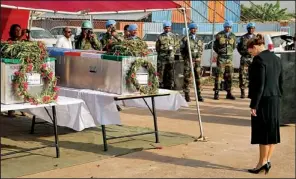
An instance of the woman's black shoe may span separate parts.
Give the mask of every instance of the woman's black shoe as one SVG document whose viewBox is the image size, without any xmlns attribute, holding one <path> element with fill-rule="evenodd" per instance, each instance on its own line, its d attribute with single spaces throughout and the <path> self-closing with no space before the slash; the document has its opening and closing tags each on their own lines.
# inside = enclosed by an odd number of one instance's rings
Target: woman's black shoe
<svg viewBox="0 0 296 179">
<path fill-rule="evenodd" d="M 257 174 L 263 171 L 265 171 L 265 174 L 269 174 L 268 173 L 270 169 L 270 166 L 267 162 L 266 164 L 262 166 L 258 169 L 249 169 L 248 172 L 255 174 Z"/>
</svg>

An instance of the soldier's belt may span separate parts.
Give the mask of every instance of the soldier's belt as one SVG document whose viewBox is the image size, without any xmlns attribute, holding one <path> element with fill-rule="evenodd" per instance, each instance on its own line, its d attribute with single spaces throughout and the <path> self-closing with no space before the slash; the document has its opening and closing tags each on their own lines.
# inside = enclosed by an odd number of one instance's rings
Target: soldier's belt
<svg viewBox="0 0 296 179">
<path fill-rule="evenodd" d="M 219 57 L 225 58 L 229 58 L 233 56 L 234 55 L 228 55 L 222 54 L 218 54 Z"/>
</svg>

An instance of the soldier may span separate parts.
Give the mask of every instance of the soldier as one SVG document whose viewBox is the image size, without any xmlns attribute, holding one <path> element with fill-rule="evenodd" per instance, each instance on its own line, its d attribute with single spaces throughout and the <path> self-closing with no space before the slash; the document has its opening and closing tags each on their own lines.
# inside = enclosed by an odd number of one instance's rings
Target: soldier
<svg viewBox="0 0 296 179">
<path fill-rule="evenodd" d="M 129 33 L 128 29 L 129 25 L 125 25 L 124 28 L 124 39 L 127 39 L 129 37 Z"/>
<path fill-rule="evenodd" d="M 160 87 L 166 89 L 173 89 L 174 87 L 174 59 L 176 51 L 176 48 L 178 45 L 177 39 L 175 35 L 171 31 L 171 22 L 167 21 L 169 22 L 164 22 L 163 25 L 164 32 L 159 35 L 156 41 L 156 50 L 158 55 L 157 58 L 157 70 L 159 74 Z"/>
<path fill-rule="evenodd" d="M 116 31 L 115 25 L 116 23 L 117 22 L 113 20 L 109 20 L 107 21 L 105 27 L 106 25 L 107 32 L 101 35 L 103 36 L 100 36 L 100 43 L 101 41 L 103 51 L 107 51 L 108 50 L 110 45 L 115 42 L 121 42 L 123 39 L 119 36 L 117 34 L 115 35 L 111 35 L 113 34 L 111 33 Z"/>
<path fill-rule="evenodd" d="M 90 21 L 84 21 L 82 24 L 81 28 L 82 30 L 81 34 L 77 37 L 77 40 L 75 44 L 75 49 L 88 50 L 94 49 L 95 50 L 101 50 L 101 44 L 98 40 L 96 36 L 92 31 L 93 27 Z"/>
<path fill-rule="evenodd" d="M 194 64 L 194 70 L 196 85 L 198 96 L 198 100 L 202 102 L 204 101 L 203 97 L 201 95 L 201 85 L 200 80 L 201 66 L 200 68 L 201 58 L 200 60 L 203 50 L 203 41 L 201 37 L 196 35 L 197 30 L 197 26 L 194 22 L 193 23 L 189 24 L 190 35 L 189 33 L 190 46 L 190 50 L 192 55 L 192 61 Z M 182 38 L 181 43 L 181 52 L 184 62 L 184 83 L 183 90 L 185 94 L 185 98 L 187 102 L 190 102 L 190 88 L 189 88 L 191 73 L 190 61 L 189 56 L 187 41 L 187 36 L 186 36 Z"/>
<path fill-rule="evenodd" d="M 142 39 L 138 37 L 137 34 L 138 27 L 137 24 L 131 24 L 129 25 L 127 30 L 129 31 L 129 38 L 128 36 L 127 40 L 140 40 Z"/>
<path fill-rule="evenodd" d="M 248 68 L 252 62 L 252 57 L 247 48 L 247 42 L 251 39 L 255 37 L 254 33 L 255 29 L 255 25 L 254 23 L 250 23 L 247 25 L 247 29 L 248 33 L 247 33 L 241 37 L 237 47 L 237 49 L 241 56 L 239 72 L 239 84 L 241 91 L 241 98 L 245 98 L 245 90 L 247 87 Z"/>
<path fill-rule="evenodd" d="M 215 93 L 214 95 L 214 99 L 219 100 L 219 87 L 224 76 L 225 84 L 224 88 L 227 92 L 227 94 L 226 99 L 230 99 L 235 100 L 235 97 L 232 95 L 231 90 L 232 85 L 233 69 L 233 63 L 232 65 L 233 57 L 233 52 L 236 46 L 236 39 L 235 34 L 231 32 L 232 22 L 233 21 L 226 21 L 224 24 L 224 31 L 219 32 L 216 36 L 216 40 L 214 41 L 214 45 L 213 47 L 214 51 L 218 54 L 217 61 L 217 66 L 215 80 L 215 85 L 214 89 Z"/>
</svg>

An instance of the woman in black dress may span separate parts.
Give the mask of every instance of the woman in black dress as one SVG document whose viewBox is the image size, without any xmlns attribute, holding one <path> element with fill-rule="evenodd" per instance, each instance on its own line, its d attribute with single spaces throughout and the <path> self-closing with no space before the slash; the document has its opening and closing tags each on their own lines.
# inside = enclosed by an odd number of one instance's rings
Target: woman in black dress
<svg viewBox="0 0 296 179">
<path fill-rule="evenodd" d="M 250 67 L 249 97 L 251 100 L 250 104 L 251 112 L 251 144 L 259 144 L 260 157 L 258 162 L 256 168 L 248 170 L 249 172 L 257 174 L 264 170 L 266 175 L 271 167 L 270 158 L 274 150 L 275 144 L 280 143 L 280 132 L 279 119 L 280 101 L 283 91 L 283 73 L 281 59 L 272 52 L 265 49 L 263 36 L 257 33 L 256 37 L 248 42 L 248 51 L 254 56 L 253 61 Z"/>
</svg>

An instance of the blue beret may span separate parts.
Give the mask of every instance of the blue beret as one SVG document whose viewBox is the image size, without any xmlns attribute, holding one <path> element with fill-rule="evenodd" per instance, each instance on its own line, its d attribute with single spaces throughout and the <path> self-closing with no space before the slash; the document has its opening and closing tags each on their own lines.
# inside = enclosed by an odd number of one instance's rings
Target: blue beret
<svg viewBox="0 0 296 179">
<path fill-rule="evenodd" d="M 166 21 L 163 23 L 163 27 L 169 27 L 173 24 L 169 21 Z"/>
<path fill-rule="evenodd" d="M 137 30 L 138 27 L 137 24 L 130 24 L 127 30 L 130 31 Z"/>
<path fill-rule="evenodd" d="M 250 22 L 250 23 L 247 24 L 247 29 L 253 27 L 255 27 L 255 23 Z"/>
<path fill-rule="evenodd" d="M 116 21 L 114 20 L 108 20 L 106 23 L 106 27 L 108 27 L 110 25 L 115 25 L 116 23 Z"/>
<path fill-rule="evenodd" d="M 233 23 L 234 22 L 230 21 L 226 20 L 223 26 L 226 27 L 232 27 Z"/>
<path fill-rule="evenodd" d="M 189 29 L 193 29 L 198 27 L 196 23 L 190 23 L 188 27 Z"/>
</svg>

